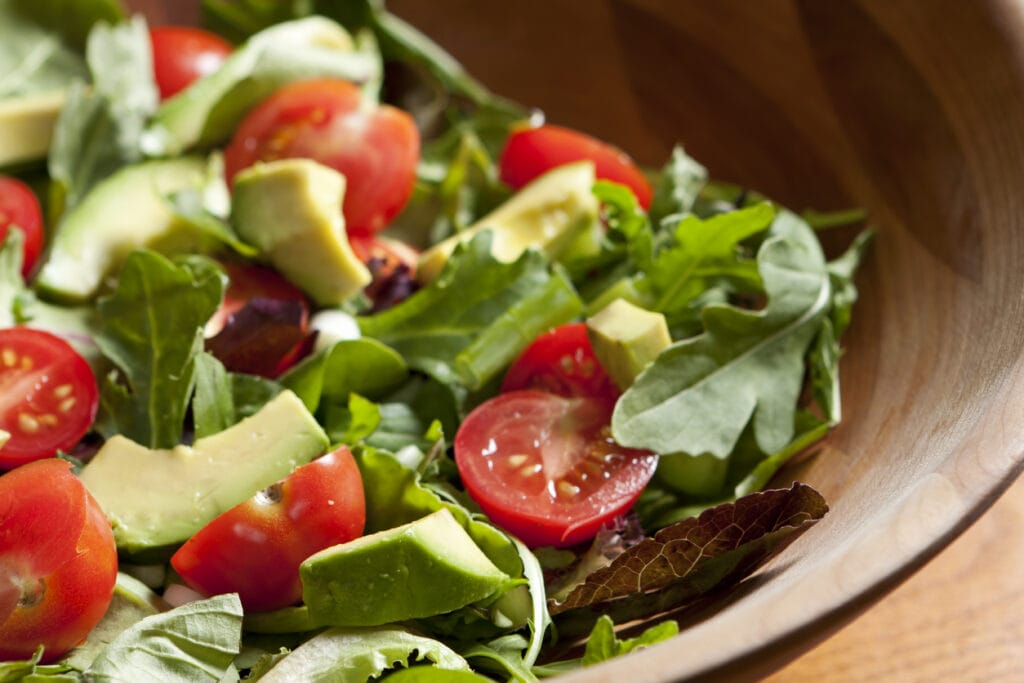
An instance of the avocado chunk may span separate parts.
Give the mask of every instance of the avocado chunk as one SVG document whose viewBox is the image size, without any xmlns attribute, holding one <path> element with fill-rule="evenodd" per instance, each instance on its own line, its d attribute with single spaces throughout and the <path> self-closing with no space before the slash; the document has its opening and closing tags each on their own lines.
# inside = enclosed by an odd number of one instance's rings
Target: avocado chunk
<svg viewBox="0 0 1024 683">
<path fill-rule="evenodd" d="M 121 436 L 114 436 L 106 442 L 81 472 L 81 479 L 110 519 L 118 549 L 129 554 L 161 549 L 183 542 L 218 515 L 288 475 L 297 467 L 324 453 L 329 444 L 325 433 L 295 394 L 285 390 L 253 415 L 220 432 L 197 440 L 193 446 L 180 445 L 172 449 L 150 449 Z"/>
<path fill-rule="evenodd" d="M 421 256 L 415 275 L 422 282 L 429 282 L 439 274 L 457 245 L 471 239 L 482 230 L 491 229 L 493 236 L 491 252 L 498 261 L 514 262 L 523 251 L 531 247 L 539 249 L 553 259 L 597 221 L 599 202 L 592 192 L 595 179 L 595 166 L 589 160 L 560 166 L 540 176 L 525 186 L 503 204 L 468 228 L 426 250 Z"/>
<path fill-rule="evenodd" d="M 354 254 L 347 239 L 341 207 L 345 189 L 345 177 L 335 170 L 309 159 L 296 158 L 256 164 L 236 175 L 232 205 L 232 221 L 239 235 L 262 251 L 278 271 L 322 306 L 337 306 L 363 289 L 372 279 L 366 267 Z"/>
<path fill-rule="evenodd" d="M 446 613 L 503 592 L 515 585 L 516 581 L 496 567 L 479 548 L 446 508 L 415 521 L 325 549 L 309 557 L 300 567 L 304 601 L 314 622 L 323 625 L 348 626 L 371 626 Z"/>
<path fill-rule="evenodd" d="M 672 343 L 666 320 L 663 314 L 646 310 L 622 299 L 617 299 L 586 321 L 588 336 L 598 361 L 620 389 L 625 390 L 632 385 L 636 377 Z"/>
<path fill-rule="evenodd" d="M 176 159 L 145 162 L 123 168 L 101 182 L 77 205 L 67 213 L 57 227 L 45 262 L 35 281 L 36 286 L 44 295 L 70 302 L 84 302 L 97 294 L 107 276 L 114 273 L 133 250 L 147 247 L 165 253 L 208 251 L 217 245 L 210 237 L 177 218 L 168 208 L 164 197 L 181 190 L 202 186 L 207 166 L 202 158 L 185 157 Z"/>
<path fill-rule="evenodd" d="M 49 148 L 57 118 L 65 102 L 65 92 L 61 90 L 35 94 L 0 101 L 0 167 L 5 167 L 41 159 L 45 157 Z"/>
</svg>

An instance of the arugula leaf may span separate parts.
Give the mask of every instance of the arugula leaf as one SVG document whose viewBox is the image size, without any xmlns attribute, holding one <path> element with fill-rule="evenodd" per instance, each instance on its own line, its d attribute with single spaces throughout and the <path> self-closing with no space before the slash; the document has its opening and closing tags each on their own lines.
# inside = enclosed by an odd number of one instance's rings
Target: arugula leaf
<svg viewBox="0 0 1024 683">
<path fill-rule="evenodd" d="M 607 615 L 619 623 L 681 607 L 713 589 L 736 583 L 778 552 L 827 513 L 828 508 L 820 494 L 807 485 L 798 483 L 787 489 L 776 489 L 748 495 L 732 503 L 722 504 L 659 531 L 656 535 L 625 551 L 608 566 L 593 573 L 561 602 L 549 602 L 549 608 L 563 637 L 585 631 L 602 615 Z"/>
<path fill-rule="evenodd" d="M 164 613 L 148 617 L 125 630 L 94 660 L 85 674 L 89 681 L 133 683 L 142 680 L 179 681 L 184 682 L 206 681 L 217 682 L 226 674 L 241 646 L 242 608 L 237 594 L 228 594 L 190 603 Z"/>
<path fill-rule="evenodd" d="M 350 445 L 354 445 L 366 439 L 377 431 L 383 420 L 382 407 L 364 398 L 358 394 L 351 393 L 347 405 L 332 404 L 326 412 L 323 422 L 325 428 L 332 443 L 344 443 Z"/>
<path fill-rule="evenodd" d="M 539 333 L 577 317 L 582 306 L 572 286 L 561 272 L 550 270 L 545 258 L 538 252 L 529 250 L 513 263 L 501 263 L 490 254 L 491 235 L 488 230 L 456 249 L 443 273 L 429 285 L 398 305 L 381 313 L 358 319 L 363 334 L 379 339 L 399 352 L 413 368 L 426 373 L 441 382 L 477 389 L 483 386 L 511 362 Z"/>
<path fill-rule="evenodd" d="M 509 634 L 485 643 L 477 643 L 461 651 L 462 655 L 473 663 L 477 670 L 492 671 L 497 674 L 503 674 L 507 681 L 519 683 L 535 683 L 538 679 L 524 659 L 522 652 L 527 646 L 527 640 L 518 634 Z M 480 680 L 493 680 L 487 677 Z"/>
<path fill-rule="evenodd" d="M 804 356 L 831 304 L 831 288 L 820 247 L 812 231 L 791 213 L 782 212 L 773 223 L 772 236 L 759 248 L 757 264 L 769 298 L 763 311 L 750 311 L 727 305 L 708 305 L 701 316 L 706 331 L 697 337 L 678 342 L 667 348 L 620 398 L 613 413 L 612 431 L 619 444 L 664 453 L 712 454 L 727 458 L 752 415 L 757 445 L 767 454 L 780 450 L 792 438 L 795 410 L 804 376 Z"/>
<path fill-rule="evenodd" d="M 311 638 L 281 659 L 258 680 L 266 683 L 331 680 L 340 683 L 368 681 L 397 666 L 410 666 L 416 662 L 430 661 L 438 668 L 455 671 L 471 671 L 468 663 L 459 655 L 441 642 L 415 634 L 399 626 L 385 626 L 372 628 L 330 628 Z"/>
<path fill-rule="evenodd" d="M 311 412 L 316 412 L 320 405 L 331 403 L 344 405 L 352 392 L 371 399 L 379 399 L 400 385 L 407 378 L 408 370 L 405 359 L 397 352 L 383 343 L 371 338 L 338 341 L 328 348 L 303 360 L 280 378 L 281 383 L 299 396 Z"/>
<path fill-rule="evenodd" d="M 7 233 L 0 245 L 0 329 L 13 326 L 22 321 L 16 316 L 16 302 L 26 289 L 21 273 L 23 257 L 24 232 L 14 225 Z"/>
<path fill-rule="evenodd" d="M 225 285 L 225 276 L 215 263 L 202 257 L 183 258 L 177 264 L 154 252 L 141 250 L 130 254 L 122 270 L 117 288 L 112 295 L 99 300 L 100 329 L 96 339 L 101 351 L 120 369 L 108 375 L 101 388 L 101 403 L 107 418 L 118 432 L 150 448 L 171 448 L 180 442 L 184 417 L 194 385 L 195 358 L 202 351 L 203 339 L 202 327 L 220 304 Z"/>
<path fill-rule="evenodd" d="M 865 256 L 874 234 L 868 230 L 860 233 L 844 254 L 827 265 L 833 293 L 831 310 L 816 338 L 808 356 L 812 389 L 816 403 L 821 407 L 830 425 L 835 426 L 841 419 L 841 397 L 839 389 L 839 362 L 842 352 L 839 339 L 849 325 L 853 305 L 857 299 L 858 293 L 854 281 L 855 272 Z"/>
<path fill-rule="evenodd" d="M 156 109 L 159 98 L 153 75 L 151 46 L 145 21 L 138 15 L 129 22 L 112 27 L 101 22 L 89 34 L 86 56 L 92 78 L 92 87 L 87 87 L 79 80 L 69 89 L 66 103 L 56 123 L 48 164 L 53 181 L 54 213 L 59 214 L 78 203 L 95 184 L 124 165 L 141 160 L 140 140 L 146 120 Z"/>
<path fill-rule="evenodd" d="M 223 431 L 237 422 L 229 375 L 223 364 L 213 355 L 205 351 L 196 354 L 194 361 L 195 373 L 195 387 L 192 405 L 195 436 L 198 439 Z"/>
<path fill-rule="evenodd" d="M 652 224 L 657 228 L 675 224 L 683 215 L 692 212 L 698 196 L 707 181 L 707 172 L 705 168 L 685 153 L 684 149 L 677 145 L 673 149 L 669 159 L 659 174 L 654 190 L 654 195 L 648 213 Z"/>
<path fill-rule="evenodd" d="M 671 638 L 679 632 L 678 624 L 673 621 L 665 621 L 645 629 L 639 636 L 621 640 L 616 636 L 613 620 L 607 615 L 601 615 L 594 627 L 587 641 L 584 654 L 581 660 L 582 666 L 591 666 Z"/>
<path fill-rule="evenodd" d="M 216 72 L 195 82 L 188 88 L 161 105 L 145 133 L 143 145 L 148 156 L 171 156 L 196 147 L 210 147 L 227 139 L 250 109 L 281 86 L 297 80 L 319 77 L 335 77 L 359 83 L 374 82 L 380 77 L 380 65 L 375 46 L 362 43 L 356 45 L 349 34 L 339 25 L 325 17 L 309 17 L 272 26 L 255 35 L 232 54 Z"/>
</svg>

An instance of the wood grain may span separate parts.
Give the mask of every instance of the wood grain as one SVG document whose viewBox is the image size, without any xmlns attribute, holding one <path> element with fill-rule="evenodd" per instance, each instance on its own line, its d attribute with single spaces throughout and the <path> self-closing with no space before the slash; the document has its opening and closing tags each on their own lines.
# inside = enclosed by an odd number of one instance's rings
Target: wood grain
<svg viewBox="0 0 1024 683">
<path fill-rule="evenodd" d="M 392 0 L 388 4 L 447 47 L 488 85 L 544 112 L 555 122 L 572 125 L 618 143 L 646 163 L 660 163 L 674 143 L 682 143 L 718 177 L 757 188 L 795 208 L 864 206 L 880 232 L 859 281 L 861 292 L 843 366 L 845 420 L 818 454 L 787 474 L 817 486 L 831 503 L 831 512 L 742 590 L 743 594 L 669 642 L 564 679 L 586 681 L 752 680 L 776 670 L 844 626 L 932 558 L 991 504 L 1024 467 L 1024 141 L 1024 4 L 1013 0 L 589 0 L 519 0 L 512 2 Z M 936 564 L 938 592 L 914 592 L 845 633 L 864 649 L 821 650 L 805 659 L 815 680 L 846 671 L 856 681 L 899 672 L 925 680 L 1015 676 L 1001 661 L 1020 662 L 1020 622 L 1012 621 L 1011 584 L 1021 576 L 1019 555 L 986 569 L 987 556 L 1008 554 L 1001 537 L 1019 534 L 1019 522 L 995 522 L 975 549 Z M 973 636 L 960 623 L 989 619 L 1006 626 L 1006 635 Z M 883 633 L 886 647 L 861 635 L 862 628 Z M 162 3 L 171 18 L 193 3 Z M 974 668 L 991 659 L 994 669 Z M 967 603 L 950 600 L 971 593 Z"/>
<path fill-rule="evenodd" d="M 765 680 L 769 683 L 856 683 L 867 680 L 929 683 L 933 681 L 1018 681 L 1024 670 L 1024 592 L 1021 588 L 1024 565 L 1024 478 L 1020 480 L 973 526 L 908 581 L 836 635 Z"/>
</svg>

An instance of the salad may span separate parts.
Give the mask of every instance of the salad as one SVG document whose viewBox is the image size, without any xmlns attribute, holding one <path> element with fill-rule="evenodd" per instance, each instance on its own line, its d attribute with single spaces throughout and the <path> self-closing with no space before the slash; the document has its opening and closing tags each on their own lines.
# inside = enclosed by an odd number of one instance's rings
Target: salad
<svg viewBox="0 0 1024 683">
<path fill-rule="evenodd" d="M 821 440 L 840 419 L 839 345 L 857 295 L 853 277 L 871 238 L 867 231 L 829 260 L 817 231 L 860 221 L 859 213 L 798 215 L 747 189 L 712 180 L 679 146 L 660 169 L 642 169 L 619 149 L 488 91 L 438 45 L 374 1 L 288 3 L 205 0 L 202 28 L 149 26 L 111 0 L 80 0 L 71 11 L 50 0 L 0 0 L 0 308 L 0 652 L 0 680 L 536 680 L 596 664 L 671 637 L 679 630 L 672 615 L 743 578 L 828 512 L 826 502 L 810 485 L 765 489 L 786 461 Z M 616 628 L 639 619 L 646 625 L 625 634 Z"/>
</svg>

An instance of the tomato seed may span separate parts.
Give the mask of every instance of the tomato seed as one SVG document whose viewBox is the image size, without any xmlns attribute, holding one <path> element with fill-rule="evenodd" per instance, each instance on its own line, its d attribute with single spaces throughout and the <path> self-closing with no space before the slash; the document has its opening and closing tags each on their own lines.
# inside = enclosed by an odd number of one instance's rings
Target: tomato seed
<svg viewBox="0 0 1024 683">
<path fill-rule="evenodd" d="M 73 387 L 69 384 L 62 384 L 55 388 L 53 392 L 55 398 L 62 399 L 67 397 L 73 392 Z"/>
<path fill-rule="evenodd" d="M 21 368 L 24 370 L 31 370 L 34 364 L 32 358 L 28 356 L 23 356 L 21 359 Z"/>
<path fill-rule="evenodd" d="M 42 424 L 50 427 L 58 425 L 58 420 L 56 416 L 50 413 L 46 413 L 37 416 L 38 421 Z"/>
<path fill-rule="evenodd" d="M 532 465 L 528 465 L 520 470 L 520 474 L 525 477 L 533 476 L 539 473 L 543 469 L 541 464 L 537 463 Z"/>
<path fill-rule="evenodd" d="M 74 406 L 76 402 L 76 398 L 73 396 L 62 400 L 58 406 L 58 410 L 63 413 L 69 412 Z"/>
<path fill-rule="evenodd" d="M 570 498 L 574 497 L 580 493 L 580 487 L 570 483 L 567 481 L 563 480 L 558 482 L 557 486 L 556 486 L 559 497 L 566 498 Z"/>
<path fill-rule="evenodd" d="M 18 425 L 21 430 L 26 433 L 32 434 L 38 431 L 39 427 L 38 421 L 30 415 L 26 413 L 21 413 L 18 417 Z"/>
<path fill-rule="evenodd" d="M 0 357 L 2 357 L 3 364 L 7 367 L 12 367 L 16 364 L 17 360 L 17 354 L 10 348 L 4 348 L 0 353 Z"/>
<path fill-rule="evenodd" d="M 515 454 L 508 457 L 508 461 L 509 465 L 513 468 L 518 468 L 525 464 L 529 460 L 529 456 L 525 454 Z"/>
</svg>

